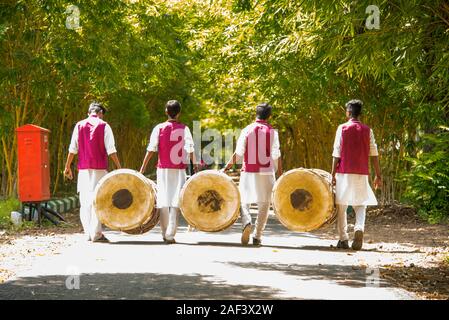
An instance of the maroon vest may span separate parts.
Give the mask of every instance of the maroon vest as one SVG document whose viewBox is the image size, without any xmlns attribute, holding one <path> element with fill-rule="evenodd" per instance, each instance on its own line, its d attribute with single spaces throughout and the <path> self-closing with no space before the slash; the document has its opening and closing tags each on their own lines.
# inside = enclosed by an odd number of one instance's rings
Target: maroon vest
<svg viewBox="0 0 449 320">
<path fill-rule="evenodd" d="M 271 150 L 274 140 L 274 129 L 265 121 L 261 120 L 257 120 L 255 122 L 247 133 L 246 140 L 246 148 L 242 167 L 242 171 L 247 172 L 270 172 L 274 171 L 274 164 L 271 155 Z"/>
<path fill-rule="evenodd" d="M 97 117 L 99 116 L 93 115 L 77 124 L 78 132 L 78 169 L 81 170 L 88 169 L 107 170 L 108 166 L 108 154 L 104 142 L 106 123 Z"/>
<path fill-rule="evenodd" d="M 160 127 L 158 152 L 159 158 L 157 168 L 174 169 L 186 169 L 188 163 L 187 154 L 184 148 L 185 140 L 184 142 L 185 129 L 186 125 L 175 121 L 167 121 Z"/>
<path fill-rule="evenodd" d="M 370 143 L 370 128 L 359 121 L 355 120 L 351 120 L 342 126 L 341 151 L 340 161 L 337 170 L 338 173 L 349 174 L 354 174 L 369 175 L 369 165 Z"/>
</svg>

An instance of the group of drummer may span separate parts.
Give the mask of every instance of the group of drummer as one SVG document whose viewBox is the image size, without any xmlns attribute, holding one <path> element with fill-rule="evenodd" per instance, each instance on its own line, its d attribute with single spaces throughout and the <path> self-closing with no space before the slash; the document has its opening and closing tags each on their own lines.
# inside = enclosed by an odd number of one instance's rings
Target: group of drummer
<svg viewBox="0 0 449 320">
<path fill-rule="evenodd" d="M 336 186 L 336 201 L 338 216 L 337 222 L 339 234 L 338 248 L 349 249 L 349 237 L 347 229 L 347 207 L 352 206 L 356 214 L 355 234 L 352 248 L 359 251 L 362 247 L 366 212 L 367 205 L 377 205 L 377 201 L 369 183 L 369 158 L 373 160 L 376 176 L 374 183 L 376 188 L 380 187 L 381 179 L 377 148 L 372 130 L 359 121 L 362 109 L 362 101 L 352 100 L 346 104 L 346 114 L 349 120 L 338 127 L 334 144 L 333 157 L 332 183 Z M 252 243 L 257 246 L 262 244 L 262 235 L 268 219 L 271 195 L 276 179 L 283 173 L 278 132 L 268 122 L 272 113 L 272 106 L 264 103 L 256 107 L 256 121 L 243 129 L 238 139 L 234 154 L 221 171 L 226 172 L 235 164 L 242 163 L 240 182 L 242 233 L 241 242 L 245 245 L 249 244 L 252 233 Z M 152 131 L 146 154 L 140 172 L 144 174 L 149 161 L 157 153 L 158 157 L 157 170 L 157 205 L 160 215 L 160 223 L 163 240 L 168 244 L 174 244 L 180 214 L 179 201 L 180 192 L 187 179 L 186 170 L 189 163 L 193 163 L 195 174 L 199 169 L 195 156 L 193 138 L 188 127 L 179 121 L 181 106 L 177 100 L 171 100 L 164 106 L 168 121 L 158 124 Z M 77 123 L 73 132 L 64 174 L 68 179 L 73 179 L 71 167 L 74 157 L 78 154 L 78 191 L 80 195 L 80 217 L 87 239 L 94 242 L 108 242 L 102 231 L 102 227 L 93 207 L 94 190 L 100 179 L 107 174 L 109 156 L 117 168 L 121 168 L 115 145 L 114 136 L 110 127 L 103 119 L 106 109 L 100 103 L 94 102 L 88 108 L 88 118 Z M 250 213 L 250 204 L 257 204 L 258 214 L 254 227 Z"/>
</svg>

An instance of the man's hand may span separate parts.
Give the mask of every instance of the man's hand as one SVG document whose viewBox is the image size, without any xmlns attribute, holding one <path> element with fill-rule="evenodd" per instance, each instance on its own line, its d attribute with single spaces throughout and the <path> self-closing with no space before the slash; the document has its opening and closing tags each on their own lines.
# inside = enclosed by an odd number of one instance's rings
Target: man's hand
<svg viewBox="0 0 449 320">
<path fill-rule="evenodd" d="M 70 180 L 73 180 L 73 174 L 71 169 L 71 165 L 73 160 L 75 156 L 75 154 L 69 152 L 69 153 L 67 157 L 64 173 L 64 177 L 65 177 Z"/>
<path fill-rule="evenodd" d="M 280 158 L 275 160 L 274 159 L 275 164 L 276 172 L 278 178 L 282 176 L 284 172 L 283 168 L 282 159 Z"/>
<path fill-rule="evenodd" d="M 72 171 L 70 167 L 66 167 L 64 173 L 64 175 L 67 179 L 72 180 L 73 180 L 73 175 Z"/>
<path fill-rule="evenodd" d="M 332 186 L 336 186 L 336 175 L 338 166 L 340 162 L 340 158 L 334 157 L 333 156 L 332 171 L 331 169 L 332 181 Z"/>
<path fill-rule="evenodd" d="M 234 153 L 231 158 L 226 164 L 220 171 L 220 172 L 225 173 L 235 164 L 242 158 L 235 153 Z"/>
<path fill-rule="evenodd" d="M 374 186 L 375 190 L 383 188 L 382 187 L 382 180 L 380 167 L 379 158 L 378 156 L 372 156 L 371 158 L 371 162 L 373 163 L 375 171 L 375 174 L 376 176 L 374 180 Z"/>
<path fill-rule="evenodd" d="M 280 178 L 283 174 L 283 170 L 281 169 L 282 170 L 277 170 L 277 172 L 276 173 L 278 178 Z"/>
<path fill-rule="evenodd" d="M 383 188 L 382 187 L 382 180 L 381 176 L 376 176 L 374 180 L 374 186 L 375 190 Z"/>
<path fill-rule="evenodd" d="M 198 164 L 194 164 L 193 167 L 194 174 L 198 173 L 200 170 L 200 166 Z"/>
</svg>

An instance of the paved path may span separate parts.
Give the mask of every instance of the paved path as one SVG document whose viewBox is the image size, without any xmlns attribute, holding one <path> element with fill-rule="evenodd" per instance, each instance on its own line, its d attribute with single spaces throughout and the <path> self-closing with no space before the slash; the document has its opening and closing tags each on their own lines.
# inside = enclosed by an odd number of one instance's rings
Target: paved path
<svg viewBox="0 0 449 320">
<path fill-rule="evenodd" d="M 394 254 L 370 249 L 361 252 L 339 251 L 329 247 L 336 242 L 307 233 L 301 234 L 289 232 L 271 215 L 267 228 L 263 247 L 240 246 L 240 223 L 221 233 L 189 232 L 183 221 L 176 238 L 179 244 L 168 246 L 162 243 L 158 228 L 143 236 L 132 236 L 114 232 L 106 232 L 107 236 L 112 240 L 112 244 L 93 244 L 86 242 L 80 234 L 66 236 L 70 245 L 59 249 L 59 254 L 37 256 L 30 265 L 18 270 L 15 278 L 0 286 L 0 299 L 289 299 L 416 299 L 413 295 L 401 289 L 393 288 L 376 277 L 376 266 L 392 263 L 395 258 Z M 66 278 L 79 273 L 80 288 L 73 290 L 67 289 L 66 282 L 76 286 L 76 278 Z"/>
</svg>

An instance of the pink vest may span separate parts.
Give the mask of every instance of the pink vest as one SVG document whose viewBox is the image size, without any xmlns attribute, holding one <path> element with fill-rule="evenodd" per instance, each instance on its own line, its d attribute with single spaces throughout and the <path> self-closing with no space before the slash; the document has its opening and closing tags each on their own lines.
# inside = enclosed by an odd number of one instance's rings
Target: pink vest
<svg viewBox="0 0 449 320">
<path fill-rule="evenodd" d="M 359 121 L 352 120 L 342 126 L 341 151 L 340 162 L 337 169 L 337 173 L 350 174 L 354 174 L 369 175 L 369 165 L 370 143 L 370 128 Z"/>
<path fill-rule="evenodd" d="M 246 137 L 246 148 L 242 167 L 242 171 L 247 172 L 270 172 L 274 171 L 274 165 L 271 156 L 271 151 L 274 140 L 274 130 L 266 121 L 260 120 L 256 120 L 256 123 L 252 125 L 252 126 Z"/>
<path fill-rule="evenodd" d="M 104 138 L 106 123 L 100 119 L 95 114 L 77 124 L 79 137 L 78 138 L 78 169 L 81 170 L 88 169 L 107 170 L 108 166 L 108 154 L 104 142 Z"/>
<path fill-rule="evenodd" d="M 188 161 L 186 152 L 184 148 L 185 140 L 184 142 L 185 125 L 179 122 L 173 121 L 167 121 L 160 127 L 159 136 L 159 143 L 158 150 L 159 158 L 157 167 L 167 169 L 186 169 L 187 167 Z"/>
</svg>

